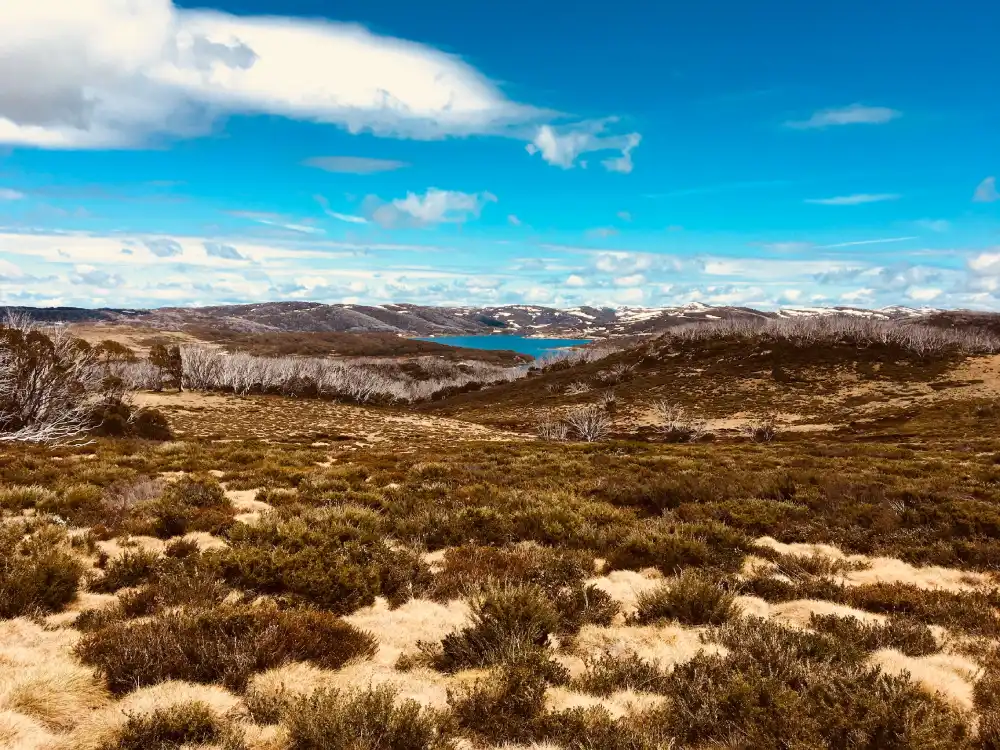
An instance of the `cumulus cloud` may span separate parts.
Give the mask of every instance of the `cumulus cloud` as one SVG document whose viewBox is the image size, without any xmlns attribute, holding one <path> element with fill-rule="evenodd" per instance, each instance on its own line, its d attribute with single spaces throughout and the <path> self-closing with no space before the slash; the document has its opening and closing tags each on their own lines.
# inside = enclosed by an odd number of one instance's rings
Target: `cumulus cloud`
<svg viewBox="0 0 1000 750">
<path fill-rule="evenodd" d="M 361 157 L 339 156 L 308 157 L 302 164 L 329 172 L 367 175 L 396 170 L 410 166 L 408 163 L 395 160 Z"/>
<path fill-rule="evenodd" d="M 854 205 L 897 200 L 902 197 L 900 194 L 888 193 L 882 194 L 857 194 L 819 199 L 808 199 L 804 202 L 811 204 L 837 206 Z"/>
<path fill-rule="evenodd" d="M 429 226 L 445 223 L 461 223 L 473 218 L 478 218 L 486 204 L 497 202 L 497 197 L 490 192 L 472 193 L 430 188 L 422 195 L 408 191 L 406 197 L 384 203 L 376 198 L 370 198 L 367 202 L 367 209 L 370 213 L 370 218 L 381 226 L 388 228 L 403 226 Z"/>
<path fill-rule="evenodd" d="M 641 143 L 641 136 L 638 132 L 621 135 L 606 135 L 607 126 L 616 120 L 609 119 L 580 124 L 572 127 L 557 129 L 551 125 L 543 125 L 538 129 L 534 138 L 525 148 L 531 155 L 540 154 L 543 160 L 552 165 L 567 169 L 575 167 L 581 155 L 594 152 L 617 151 L 619 156 L 606 159 L 600 163 L 609 171 L 629 174 L 633 168 L 631 153 Z"/>
<path fill-rule="evenodd" d="M 884 124 L 902 116 L 902 112 L 886 107 L 873 107 L 860 104 L 854 104 L 841 108 L 834 108 L 817 111 L 807 120 L 785 122 L 786 126 L 795 129 L 820 129 L 835 126 L 858 124 Z"/>
<path fill-rule="evenodd" d="M 998 191 L 996 183 L 996 178 L 991 176 L 983 180 L 977 187 L 973 197 L 973 202 L 982 202 L 986 203 L 1000 201 L 1000 191 Z"/>
<path fill-rule="evenodd" d="M 991 275 L 1000 274 L 1000 251 L 996 252 L 983 252 L 969 259 L 967 263 L 970 269 L 978 273 Z"/>
<path fill-rule="evenodd" d="M 264 113 L 339 125 L 350 131 L 421 138 L 491 132 L 540 118 L 540 110 L 513 102 L 492 82 L 461 59 L 425 45 L 375 34 L 355 24 L 275 17 L 241 17 L 219 12 L 178 8 L 169 0 L 37 0 L 0 4 L 0 142 L 51 148 L 92 148 L 133 146 L 159 133 L 186 136 L 205 131 L 220 113 Z"/>
</svg>

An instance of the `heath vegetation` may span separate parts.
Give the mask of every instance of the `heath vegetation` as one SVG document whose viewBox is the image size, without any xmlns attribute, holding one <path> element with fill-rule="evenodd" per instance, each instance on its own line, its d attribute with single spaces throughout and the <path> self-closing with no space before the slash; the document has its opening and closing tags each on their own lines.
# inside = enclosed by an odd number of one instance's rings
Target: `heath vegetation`
<svg viewBox="0 0 1000 750">
<path fill-rule="evenodd" d="M 1000 746 L 1000 587 L 1000 381 L 990 375 L 998 348 L 988 333 L 840 319 L 713 324 L 532 363 L 487 359 L 424 361 L 426 350 L 354 360 L 309 349 L 299 356 L 271 339 L 244 353 L 237 335 L 225 344 L 134 352 L 118 344 L 79 345 L 67 334 L 11 318 L 0 335 L 0 744 L 20 748 L 420 749 L 525 747 L 600 750 L 675 748 L 991 748 Z"/>
</svg>

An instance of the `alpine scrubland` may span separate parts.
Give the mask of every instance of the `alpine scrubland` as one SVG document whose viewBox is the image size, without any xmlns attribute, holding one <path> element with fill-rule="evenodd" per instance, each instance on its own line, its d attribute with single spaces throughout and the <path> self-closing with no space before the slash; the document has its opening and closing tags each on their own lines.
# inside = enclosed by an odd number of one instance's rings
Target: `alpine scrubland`
<svg viewBox="0 0 1000 750">
<path fill-rule="evenodd" d="M 658 748 L 1000 748 L 1000 342 L 978 325 L 951 327 L 833 318 L 700 323 L 644 338 L 607 341 L 542 362 L 488 361 L 415 352 L 390 358 L 334 358 L 277 347 L 255 353 L 203 344 L 154 345 L 141 353 L 112 340 L 85 344 L 66 333 L 10 318 L 0 334 L 0 747 L 31 749 L 202 748 L 245 750 L 484 748 L 643 750 Z"/>
</svg>

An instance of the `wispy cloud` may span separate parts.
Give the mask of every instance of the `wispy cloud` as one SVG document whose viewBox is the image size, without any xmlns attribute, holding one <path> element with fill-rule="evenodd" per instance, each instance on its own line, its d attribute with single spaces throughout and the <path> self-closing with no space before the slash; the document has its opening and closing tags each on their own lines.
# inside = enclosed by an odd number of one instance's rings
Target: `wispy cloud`
<svg viewBox="0 0 1000 750">
<path fill-rule="evenodd" d="M 361 157 L 340 156 L 321 156 L 309 158 L 303 161 L 303 165 L 323 170 L 328 172 L 367 175 L 396 170 L 410 166 L 408 163 L 395 160 Z"/>
<path fill-rule="evenodd" d="M 13 201 L 22 199 L 26 197 L 24 193 L 8 188 L 0 188 L 0 201 Z"/>
<path fill-rule="evenodd" d="M 996 178 L 991 176 L 983 180 L 977 187 L 973 197 L 973 202 L 982 202 L 986 203 L 1000 201 L 1000 193 L 997 188 L 996 182 Z"/>
<path fill-rule="evenodd" d="M 854 104 L 841 108 L 834 108 L 817 111 L 808 120 L 790 121 L 785 123 L 786 127 L 797 129 L 820 129 L 835 126 L 840 126 L 856 124 L 884 124 L 902 116 L 902 112 L 886 107 L 872 107 L 859 104 Z"/>
<path fill-rule="evenodd" d="M 341 213 L 334 211 L 330 208 L 329 203 L 325 197 L 321 195 L 315 195 L 314 199 L 321 207 L 326 215 L 344 222 L 356 224 L 369 224 L 368 220 L 362 216 Z"/>
<path fill-rule="evenodd" d="M 301 223 L 290 221 L 278 214 L 264 212 L 244 211 L 229 211 L 228 214 L 238 218 L 243 218 L 264 225 L 304 234 L 324 234 L 326 231 L 321 228 Z"/>
<path fill-rule="evenodd" d="M 879 239 L 852 241 L 838 243 L 820 246 L 818 249 L 829 249 L 856 246 L 902 242 L 916 240 L 920 238 L 913 236 L 902 237 Z"/>
<path fill-rule="evenodd" d="M 819 199 L 806 199 L 805 203 L 821 205 L 837 206 L 856 205 L 880 202 L 897 200 L 903 197 L 899 194 L 891 193 L 885 193 L 883 194 L 857 194 Z"/>
<path fill-rule="evenodd" d="M 522 220 L 517 216 L 513 214 L 509 214 L 507 218 L 508 222 L 511 226 L 519 227 L 523 225 Z"/>
</svg>

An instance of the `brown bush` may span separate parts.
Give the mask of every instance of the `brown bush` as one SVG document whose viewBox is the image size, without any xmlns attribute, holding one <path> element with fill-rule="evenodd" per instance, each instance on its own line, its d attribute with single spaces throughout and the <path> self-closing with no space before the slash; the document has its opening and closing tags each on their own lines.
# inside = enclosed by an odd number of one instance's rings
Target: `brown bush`
<svg viewBox="0 0 1000 750">
<path fill-rule="evenodd" d="M 180 611 L 166 613 L 148 621 L 115 623 L 84 636 L 75 648 L 78 658 L 97 669 L 113 693 L 121 694 L 138 687 L 173 679 L 202 683 L 220 683 L 240 691 L 252 674 L 293 661 L 309 661 L 323 668 L 336 669 L 353 659 L 372 656 L 376 649 L 375 639 L 328 613 L 305 610 L 270 611 L 259 608 L 225 606 L 212 610 Z"/>
<path fill-rule="evenodd" d="M 439 731 L 436 714 L 422 708 L 416 701 L 408 700 L 397 703 L 394 690 L 387 686 L 381 686 L 364 692 L 346 693 L 333 689 L 317 691 L 310 695 L 293 699 L 282 712 L 283 721 L 288 731 L 289 750 L 445 750 L 454 744 Z"/>
<path fill-rule="evenodd" d="M 467 668 L 483 667 L 509 662 L 519 662 L 527 654 L 545 648 L 550 635 L 558 632 L 560 625 L 559 614 L 542 589 L 532 585 L 492 588 L 472 601 L 470 625 L 445 637 L 438 647 L 426 647 L 436 668 L 449 672 Z"/>
<path fill-rule="evenodd" d="M 725 590 L 715 578 L 696 571 L 686 571 L 677 578 L 639 596 L 636 611 L 629 621 L 639 624 L 648 624 L 666 620 L 694 626 L 707 625 L 720 625 L 737 615 L 738 610 L 733 594 Z"/>
<path fill-rule="evenodd" d="M 117 734 L 113 742 L 104 744 L 99 750 L 166 750 L 193 745 L 207 745 L 220 739 L 227 727 L 204 702 L 192 701 L 154 710 L 150 713 L 131 715 Z"/>
</svg>

